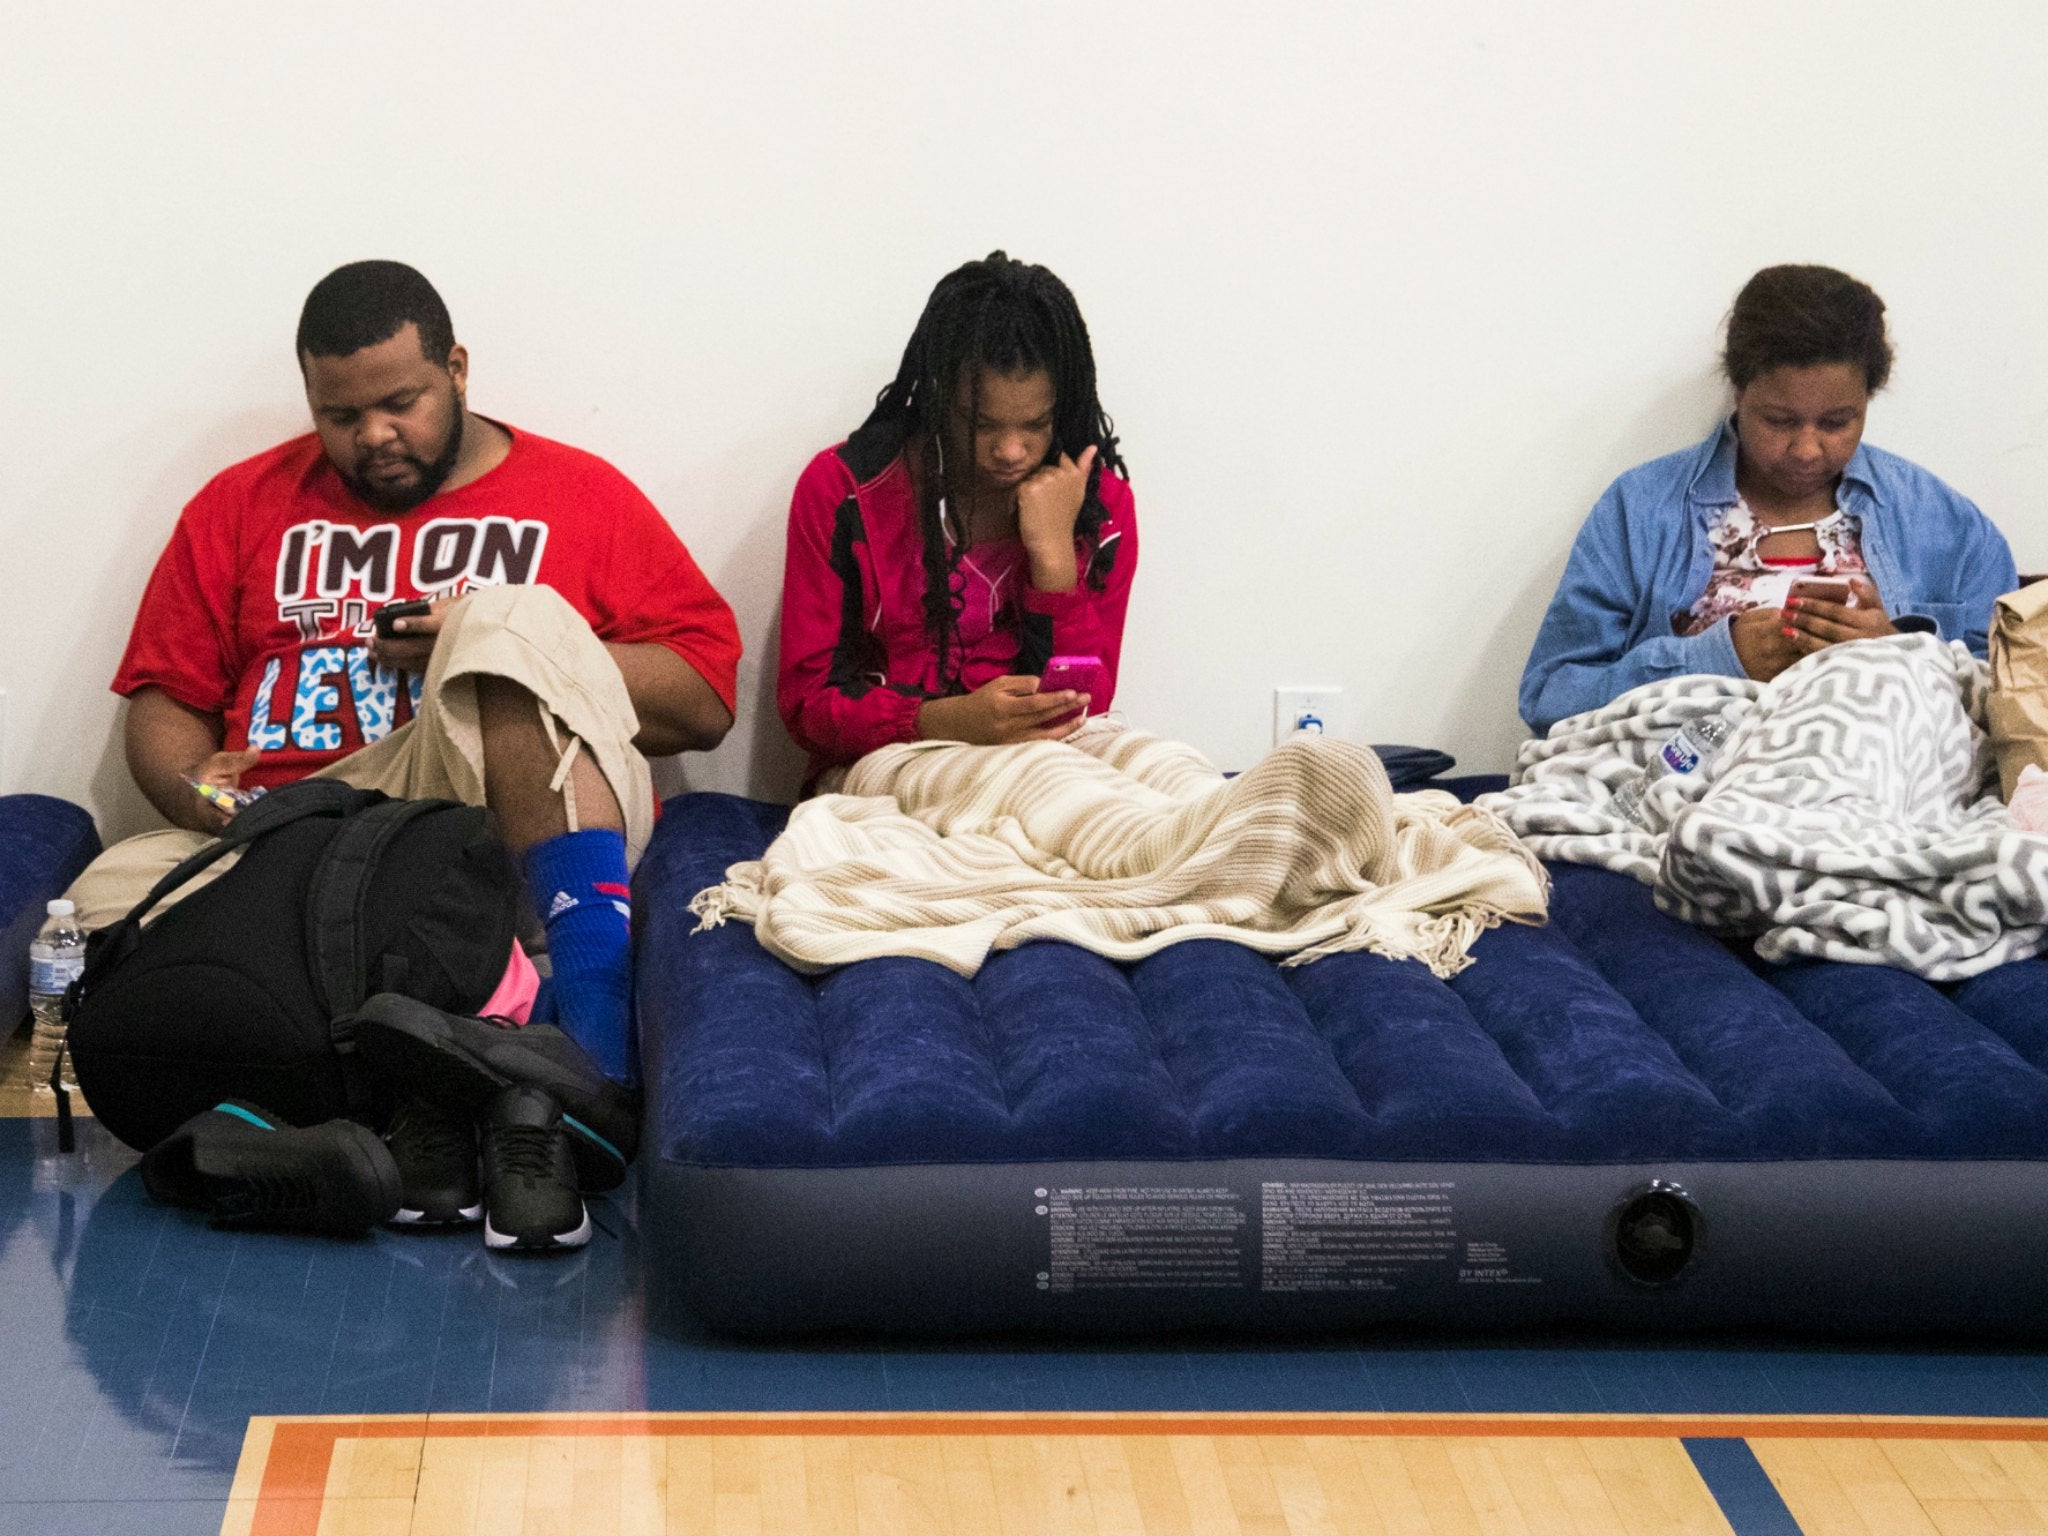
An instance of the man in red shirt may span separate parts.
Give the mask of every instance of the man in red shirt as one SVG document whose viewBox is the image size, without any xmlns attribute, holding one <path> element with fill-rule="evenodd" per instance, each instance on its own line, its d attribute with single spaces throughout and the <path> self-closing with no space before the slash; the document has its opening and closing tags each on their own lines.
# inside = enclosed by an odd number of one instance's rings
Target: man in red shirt
<svg viewBox="0 0 2048 1536">
<path fill-rule="evenodd" d="M 466 358 L 440 297 L 420 273 L 393 261 L 342 266 L 311 291 L 296 345 L 315 431 L 222 472 L 185 508 L 149 583 L 113 688 L 128 699 L 126 757 L 143 794 L 183 832 L 149 834 L 115 848 L 79 882 L 87 921 L 108 920 L 223 824 L 223 814 L 194 785 L 248 790 L 320 772 L 391 793 L 488 803 L 524 864 L 553 959 L 552 1000 L 560 1024 L 615 1081 L 631 1079 L 628 876 L 651 831 L 654 803 L 646 757 L 715 747 L 732 724 L 739 639 L 733 616 L 659 512 L 622 474 L 595 457 L 468 411 Z M 425 599 L 427 610 L 377 625 L 379 609 Z"/>
</svg>

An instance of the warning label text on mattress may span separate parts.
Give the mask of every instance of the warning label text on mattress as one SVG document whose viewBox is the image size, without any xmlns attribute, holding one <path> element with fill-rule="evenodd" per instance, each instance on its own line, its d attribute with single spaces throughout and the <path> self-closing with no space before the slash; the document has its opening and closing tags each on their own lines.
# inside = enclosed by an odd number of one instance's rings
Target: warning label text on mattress
<svg viewBox="0 0 2048 1536">
<path fill-rule="evenodd" d="M 1037 1289 L 1054 1293 L 1117 1289 L 1235 1289 L 1246 1285 L 1243 1231 L 1248 1219 L 1239 1195 L 1223 1187 L 1108 1186 L 1037 1189 L 1034 1211 L 1048 1226 L 1049 1261 L 1037 1278 Z"/>
<path fill-rule="evenodd" d="M 1268 1182 L 1261 1185 L 1261 1289 L 1273 1292 L 1389 1291 L 1419 1271 L 1449 1265 L 1457 1248 L 1452 1198 L 1455 1185 L 1448 1181 L 1388 1181 L 1384 1182 Z"/>
</svg>

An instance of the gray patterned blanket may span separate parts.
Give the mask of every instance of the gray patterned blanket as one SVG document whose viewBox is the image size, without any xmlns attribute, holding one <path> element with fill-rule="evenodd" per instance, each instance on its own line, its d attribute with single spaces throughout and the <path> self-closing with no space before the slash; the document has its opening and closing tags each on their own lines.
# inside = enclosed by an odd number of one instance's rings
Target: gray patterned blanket
<svg viewBox="0 0 2048 1536">
<path fill-rule="evenodd" d="M 1766 684 L 1715 676 L 1685 676 L 1631 690 L 1604 708 L 1560 721 L 1546 737 L 1524 744 L 1510 789 L 1481 799 L 1545 859 L 1599 865 L 1653 885 L 1660 908 L 1717 932 L 1754 936 L 1765 959 L 1817 958 L 1898 966 L 1934 980 L 1958 980 L 2048 949 L 2048 836 L 2019 830 L 1997 796 L 1998 778 L 1983 728 L 1989 671 L 1960 644 L 1910 634 L 1830 647 Z M 1736 729 L 1711 767 L 1688 776 L 1668 775 L 1651 787 L 1640 827 L 1611 808 L 1615 794 L 1687 721 L 1724 710 Z"/>
</svg>

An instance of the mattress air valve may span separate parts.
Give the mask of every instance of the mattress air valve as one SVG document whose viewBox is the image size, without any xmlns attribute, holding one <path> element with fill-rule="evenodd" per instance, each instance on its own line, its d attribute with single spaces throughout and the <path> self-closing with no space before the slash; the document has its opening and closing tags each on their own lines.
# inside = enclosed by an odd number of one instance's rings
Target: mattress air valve
<svg viewBox="0 0 2048 1536">
<path fill-rule="evenodd" d="M 1676 1281 L 1688 1267 L 1697 1249 L 1702 1224 L 1698 1207 L 1683 1187 L 1665 1180 L 1652 1180 L 1628 1193 L 1611 1211 L 1608 1224 L 1609 1247 L 1616 1263 L 1629 1278 L 1645 1286 L 1662 1286 Z"/>
</svg>

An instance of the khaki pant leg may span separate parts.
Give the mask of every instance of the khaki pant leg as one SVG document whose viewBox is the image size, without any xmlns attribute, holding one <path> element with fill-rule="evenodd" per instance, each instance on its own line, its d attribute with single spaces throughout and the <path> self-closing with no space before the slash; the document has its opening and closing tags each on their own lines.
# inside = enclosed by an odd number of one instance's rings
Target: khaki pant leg
<svg viewBox="0 0 2048 1536">
<path fill-rule="evenodd" d="M 165 829 L 128 838 L 104 850 L 77 878 L 65 895 L 75 903 L 81 925 L 88 930 L 102 929 L 127 914 L 166 873 L 212 841 L 205 834 L 181 829 Z M 239 853 L 230 853 L 200 873 L 158 907 L 157 916 L 176 904 L 177 900 L 203 888 L 238 861 Z"/>
<path fill-rule="evenodd" d="M 582 616 L 553 588 L 538 585 L 505 585 L 474 590 L 448 609 L 434 649 L 415 719 L 388 736 L 321 771 L 358 787 L 378 789 L 395 796 L 445 798 L 484 804 L 484 755 L 475 681 L 479 675 L 500 676 L 525 688 L 556 721 L 565 751 L 573 737 L 596 761 L 623 813 L 629 867 L 636 865 L 652 833 L 654 800 L 649 765 L 632 744 L 639 723 L 618 667 Z"/>
<path fill-rule="evenodd" d="M 437 640 L 415 719 L 389 736 L 321 770 L 321 774 L 404 798 L 443 798 L 483 805 L 483 748 L 474 681 L 479 674 L 505 677 L 532 692 L 558 723 L 565 750 L 573 736 L 597 762 L 624 814 L 629 866 L 636 865 L 653 831 L 653 793 L 649 765 L 632 744 L 639 723 L 617 666 L 583 618 L 552 587 L 509 585 L 476 590 L 450 608 Z M 165 873 L 211 840 L 202 833 L 168 828 L 129 838 L 103 851 L 67 891 L 86 929 L 103 928 L 129 911 Z M 233 867 L 237 852 L 213 864 L 158 908 L 158 915 Z"/>
</svg>

